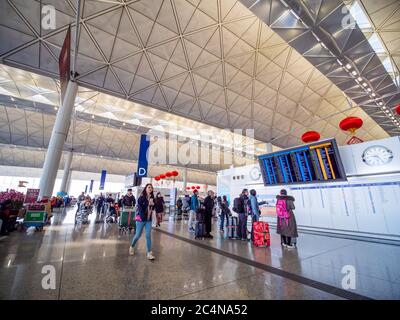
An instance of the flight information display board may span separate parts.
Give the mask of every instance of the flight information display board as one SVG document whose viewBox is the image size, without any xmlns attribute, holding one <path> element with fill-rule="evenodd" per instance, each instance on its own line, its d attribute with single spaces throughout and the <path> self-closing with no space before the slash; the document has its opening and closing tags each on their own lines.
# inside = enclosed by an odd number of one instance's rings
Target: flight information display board
<svg viewBox="0 0 400 320">
<path fill-rule="evenodd" d="M 341 160 L 335 139 L 330 139 L 306 145 L 260 156 L 259 157 L 260 166 L 265 186 L 266 185 L 302 184 L 309 183 L 321 182 L 342 181 L 347 180 Z"/>
</svg>

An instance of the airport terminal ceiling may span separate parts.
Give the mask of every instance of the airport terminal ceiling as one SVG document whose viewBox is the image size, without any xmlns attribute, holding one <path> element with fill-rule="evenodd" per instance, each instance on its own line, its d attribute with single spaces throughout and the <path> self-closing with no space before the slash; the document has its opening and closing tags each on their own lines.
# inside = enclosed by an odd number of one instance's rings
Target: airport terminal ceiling
<svg viewBox="0 0 400 320">
<path fill-rule="evenodd" d="M 343 75 L 343 69 L 332 56 L 327 55 L 319 43 L 307 36 L 315 29 L 301 25 L 300 17 L 287 4 L 294 7 L 300 1 L 252 1 L 255 5 L 248 10 L 251 1 L 219 0 L 173 0 L 115 1 L 81 0 L 77 63 L 79 91 L 76 103 L 76 124 L 78 134 L 73 134 L 76 146 L 85 152 L 114 158 L 135 159 L 133 146 L 125 150 L 120 148 L 127 136 L 135 134 L 127 130 L 128 126 L 137 130 L 155 127 L 155 119 L 158 124 L 176 122 L 183 128 L 202 127 L 221 135 L 221 128 L 236 129 L 255 128 L 256 155 L 265 151 L 264 141 L 279 147 L 290 147 L 301 143 L 300 137 L 303 132 L 313 130 L 320 132 L 322 138 L 335 137 L 342 145 L 349 137 L 339 129 L 338 122 L 346 116 L 360 116 L 364 121 L 364 126 L 356 133 L 362 140 L 371 140 L 399 134 L 399 130 L 378 105 L 373 105 L 369 94 L 348 83 L 350 75 Z M 67 27 L 71 22 L 74 35 L 76 23 L 76 1 L 45 1 L 0 0 L 0 62 L 0 81 L 2 136 L 2 143 L 46 149 L 59 99 L 58 68 L 57 60 Z M 396 81 L 398 75 L 399 23 L 391 13 L 399 9 L 396 1 L 379 1 L 382 6 L 363 0 L 361 4 L 378 33 L 393 64 L 393 74 L 383 67 L 385 60 L 375 60 L 376 53 L 366 44 L 367 59 L 357 56 L 366 53 L 349 45 L 342 52 L 347 59 L 354 58 L 354 68 L 360 70 L 388 108 L 399 102 Z M 324 28 L 336 35 L 347 32 L 333 28 L 329 17 L 344 5 L 341 1 L 301 1 L 302 5 L 315 12 L 316 21 L 329 21 L 332 29 Z M 41 5 L 52 4 L 56 9 L 56 30 L 43 30 L 41 23 Z M 257 5 L 263 5 L 269 17 L 269 21 L 257 16 Z M 310 49 L 301 51 L 296 40 L 300 38 Z M 366 41 L 367 33 L 359 32 L 358 24 L 355 33 Z M 345 1 L 350 8 L 355 1 Z M 98 143 L 99 139 L 108 142 L 103 145 Z M 206 168 L 214 172 L 221 168 Z M 379 70 L 380 77 L 373 75 Z"/>
</svg>

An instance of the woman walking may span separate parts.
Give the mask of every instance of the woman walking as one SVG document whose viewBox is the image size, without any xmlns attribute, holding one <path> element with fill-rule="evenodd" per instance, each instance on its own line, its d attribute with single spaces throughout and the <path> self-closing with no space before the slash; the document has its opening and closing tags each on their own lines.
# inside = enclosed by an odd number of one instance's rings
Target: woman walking
<svg viewBox="0 0 400 320">
<path fill-rule="evenodd" d="M 298 236 L 296 219 L 295 218 L 293 211 L 295 209 L 294 202 L 295 200 L 293 196 L 288 196 L 286 190 L 282 189 L 279 195 L 276 196 L 277 200 L 276 206 L 277 216 L 277 233 L 281 235 L 281 243 L 283 247 L 292 249 L 296 247 L 292 243 L 292 238 L 297 238 Z"/>
<path fill-rule="evenodd" d="M 151 241 L 151 231 L 152 227 L 151 222 L 152 216 L 152 212 L 154 209 L 154 199 L 153 188 L 152 184 L 147 184 L 139 197 L 137 202 L 136 225 L 136 230 L 134 238 L 132 240 L 131 246 L 129 250 L 130 255 L 135 255 L 135 246 L 137 242 L 140 238 L 142 234 L 143 229 L 145 229 L 146 236 L 147 252 L 147 259 L 154 260 L 155 258 L 152 252 Z"/>
</svg>

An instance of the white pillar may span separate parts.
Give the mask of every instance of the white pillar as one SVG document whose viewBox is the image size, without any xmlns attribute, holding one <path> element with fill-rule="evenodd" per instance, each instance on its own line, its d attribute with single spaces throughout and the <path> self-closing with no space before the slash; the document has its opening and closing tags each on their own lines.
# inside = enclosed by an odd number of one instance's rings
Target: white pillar
<svg viewBox="0 0 400 320">
<path fill-rule="evenodd" d="M 183 177 L 183 192 L 185 192 L 187 187 L 187 167 L 184 168 Z"/>
<path fill-rule="evenodd" d="M 73 156 L 73 152 L 71 151 L 69 151 L 66 156 L 65 161 L 64 169 L 61 183 L 60 190 L 58 191 L 67 193 L 67 186 L 70 170 L 71 165 Z"/>
<path fill-rule="evenodd" d="M 273 152 L 272 145 L 270 142 L 267 142 L 266 145 L 266 149 L 267 153 L 272 153 Z"/>
<path fill-rule="evenodd" d="M 39 199 L 46 197 L 51 197 L 59 166 L 63 148 L 67 137 L 70 125 L 72 113 L 78 87 L 75 82 L 69 81 L 66 91 L 64 99 L 61 106 L 58 111 L 46 155 L 39 187 L 40 188 Z"/>
<path fill-rule="evenodd" d="M 65 192 L 69 195 L 71 185 L 72 177 L 72 170 L 69 170 L 69 176 L 68 174 L 67 184 Z"/>
</svg>

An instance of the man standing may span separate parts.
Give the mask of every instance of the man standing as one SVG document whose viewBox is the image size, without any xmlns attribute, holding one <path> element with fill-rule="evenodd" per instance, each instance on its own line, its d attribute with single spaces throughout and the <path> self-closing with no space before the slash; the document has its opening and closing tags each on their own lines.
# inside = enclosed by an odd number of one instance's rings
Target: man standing
<svg viewBox="0 0 400 320">
<path fill-rule="evenodd" d="M 188 224 L 189 232 L 194 232 L 195 230 L 193 226 L 193 217 L 195 217 L 196 211 L 197 210 L 199 206 L 198 191 L 196 190 L 194 190 L 190 202 L 190 206 L 189 219 Z"/>
<path fill-rule="evenodd" d="M 237 203 L 234 203 L 235 211 L 239 214 L 239 219 L 238 238 L 243 240 L 247 240 L 247 227 L 248 203 L 249 200 L 248 195 L 248 189 L 244 189 L 239 197 L 240 198 L 235 199 Z"/>
<path fill-rule="evenodd" d="M 106 201 L 109 205 L 109 216 L 112 216 L 116 214 L 115 207 L 115 201 L 113 197 L 112 198 L 112 194 L 109 194 L 108 199 L 107 197 Z"/>
<path fill-rule="evenodd" d="M 79 195 L 77 203 L 77 211 L 75 212 L 79 212 L 81 203 L 82 202 L 85 200 L 85 196 L 83 191 L 81 194 L 82 195 Z"/>
<path fill-rule="evenodd" d="M 208 192 L 208 196 L 204 199 L 205 215 L 205 225 L 206 233 L 204 237 L 207 238 L 212 238 L 214 237 L 210 234 L 212 227 L 212 215 L 214 207 L 215 202 L 214 201 L 214 192 L 210 190 Z"/>
<path fill-rule="evenodd" d="M 127 194 L 123 197 L 122 204 L 125 207 L 134 207 L 136 204 L 136 200 L 132 192 L 132 189 L 128 189 L 128 190 Z"/>
<path fill-rule="evenodd" d="M 103 211 L 103 207 L 105 200 L 105 198 L 101 192 L 100 195 L 97 200 L 97 205 L 96 210 L 97 214 L 99 214 Z"/>
</svg>

